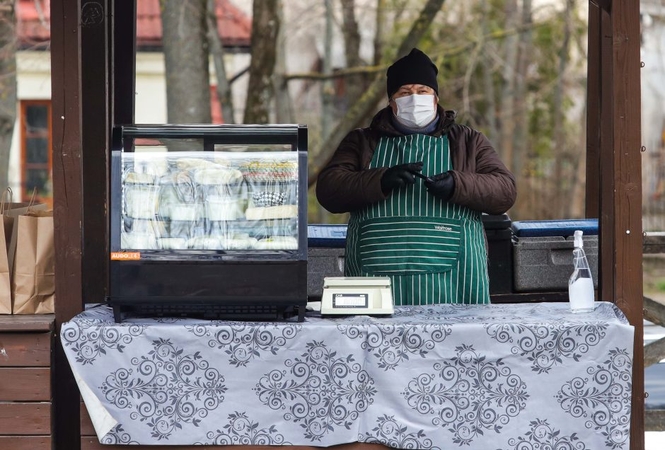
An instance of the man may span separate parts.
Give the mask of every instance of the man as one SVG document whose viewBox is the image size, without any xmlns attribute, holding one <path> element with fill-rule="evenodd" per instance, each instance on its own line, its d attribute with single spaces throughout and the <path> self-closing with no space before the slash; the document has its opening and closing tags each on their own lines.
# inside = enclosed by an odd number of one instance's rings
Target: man
<svg viewBox="0 0 665 450">
<path fill-rule="evenodd" d="M 449 303 L 489 303 L 486 239 L 480 213 L 503 214 L 513 205 L 516 197 L 515 179 L 502 162 L 486 137 L 478 131 L 455 123 L 455 112 L 442 109 L 438 104 L 437 68 L 423 52 L 414 48 L 408 55 L 395 62 L 387 71 L 387 90 L 389 105 L 375 115 L 369 127 L 351 131 L 340 144 L 329 163 L 322 169 L 317 182 L 317 198 L 322 206 L 333 213 L 351 212 L 347 233 L 345 276 L 389 276 L 392 282 L 395 305 Z"/>
</svg>

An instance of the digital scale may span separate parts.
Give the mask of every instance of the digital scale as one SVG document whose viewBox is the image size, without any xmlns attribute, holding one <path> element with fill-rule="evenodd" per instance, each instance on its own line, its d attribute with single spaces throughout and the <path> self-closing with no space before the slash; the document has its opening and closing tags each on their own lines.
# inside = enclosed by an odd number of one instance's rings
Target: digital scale
<svg viewBox="0 0 665 450">
<path fill-rule="evenodd" d="M 392 315 L 394 311 L 390 277 L 325 277 L 320 310 L 322 316 L 329 315 Z"/>
</svg>

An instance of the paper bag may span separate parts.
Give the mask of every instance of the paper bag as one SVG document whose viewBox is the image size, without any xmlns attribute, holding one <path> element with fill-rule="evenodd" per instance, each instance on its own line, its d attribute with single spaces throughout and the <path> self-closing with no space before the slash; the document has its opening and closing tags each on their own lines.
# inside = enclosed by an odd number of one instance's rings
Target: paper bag
<svg viewBox="0 0 665 450">
<path fill-rule="evenodd" d="M 0 314 L 11 314 L 12 309 L 10 275 L 7 251 L 6 239 L 0 238 Z M 4 223 L 4 217 L 0 217 L 0 237 L 4 237 L 5 230 Z"/>
<path fill-rule="evenodd" d="M 31 209 L 28 213 L 18 216 L 15 221 L 12 240 L 16 242 L 12 278 L 13 314 L 41 314 L 54 313 L 55 287 L 55 262 L 53 210 L 44 211 Z"/>
<path fill-rule="evenodd" d="M 6 241 L 7 245 L 7 252 L 9 264 L 9 269 L 11 274 L 13 266 L 16 249 L 16 242 L 13 230 L 17 217 L 25 214 L 31 211 L 43 211 L 47 210 L 47 204 L 32 204 L 28 202 L 23 202 L 11 203 L 12 202 L 4 204 L 4 211 L 2 205 L 0 205 L 0 214 L 2 214 Z"/>
<path fill-rule="evenodd" d="M 9 314 L 12 312 L 11 287 L 11 267 L 13 260 L 13 251 L 9 252 L 14 220 L 17 215 L 26 213 L 30 207 L 37 209 L 45 209 L 46 205 L 30 205 L 30 203 L 16 203 L 12 202 L 12 197 L 13 193 L 11 188 L 6 188 L 0 197 L 0 314 Z"/>
</svg>

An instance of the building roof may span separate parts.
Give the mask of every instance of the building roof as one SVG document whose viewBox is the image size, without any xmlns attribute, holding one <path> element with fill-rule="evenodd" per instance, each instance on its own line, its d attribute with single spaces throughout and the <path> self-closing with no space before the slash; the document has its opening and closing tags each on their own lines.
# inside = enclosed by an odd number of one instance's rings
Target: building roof
<svg viewBox="0 0 665 450">
<path fill-rule="evenodd" d="M 22 48 L 38 47 L 47 44 L 50 40 L 50 0 L 18 0 L 16 13 L 17 19 L 17 36 Z M 224 46 L 231 47 L 249 47 L 251 34 L 251 20 L 228 0 L 216 0 L 216 11 L 218 28 Z M 136 0 L 137 6 L 137 48 L 161 48 L 162 29 L 161 24 L 159 0 Z"/>
</svg>

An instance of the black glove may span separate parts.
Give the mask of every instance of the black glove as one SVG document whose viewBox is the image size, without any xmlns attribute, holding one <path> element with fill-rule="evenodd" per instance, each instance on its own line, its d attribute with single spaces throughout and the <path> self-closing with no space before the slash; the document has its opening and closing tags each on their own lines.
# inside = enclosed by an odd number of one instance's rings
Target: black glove
<svg viewBox="0 0 665 450">
<path fill-rule="evenodd" d="M 381 179 L 381 188 L 385 195 L 394 189 L 402 187 L 408 184 L 415 184 L 415 179 L 412 173 L 419 173 L 423 167 L 423 162 L 418 162 L 414 163 L 408 163 L 394 166 L 385 171 Z"/>
<path fill-rule="evenodd" d="M 455 187 L 455 181 L 450 172 L 446 172 L 430 177 L 432 181 L 425 181 L 424 184 L 428 190 L 429 193 L 438 198 L 444 201 L 448 201 L 453 195 Z"/>
</svg>

